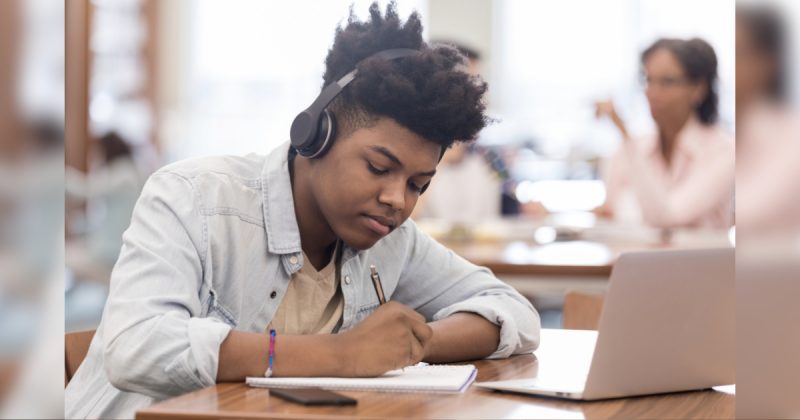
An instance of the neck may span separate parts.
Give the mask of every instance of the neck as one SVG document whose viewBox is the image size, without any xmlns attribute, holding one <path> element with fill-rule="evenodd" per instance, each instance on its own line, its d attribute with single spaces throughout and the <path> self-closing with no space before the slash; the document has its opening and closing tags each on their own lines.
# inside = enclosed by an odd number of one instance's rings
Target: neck
<svg viewBox="0 0 800 420">
<path fill-rule="evenodd" d="M 337 237 L 325 219 L 312 192 L 311 172 L 313 169 L 306 158 L 298 156 L 293 160 L 289 162 L 290 173 L 295 212 L 303 250 L 315 267 L 322 268 L 330 259 L 330 255 Z"/>
<path fill-rule="evenodd" d="M 678 135 L 691 117 L 691 114 L 689 114 L 673 120 L 664 122 L 658 125 L 660 145 L 662 155 L 668 164 L 671 162 L 672 155 L 676 145 Z"/>
</svg>

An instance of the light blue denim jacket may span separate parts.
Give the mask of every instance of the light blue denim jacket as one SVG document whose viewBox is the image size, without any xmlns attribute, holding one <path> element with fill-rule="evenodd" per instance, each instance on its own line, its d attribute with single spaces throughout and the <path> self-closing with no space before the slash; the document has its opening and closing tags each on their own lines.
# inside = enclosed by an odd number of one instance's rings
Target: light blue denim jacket
<svg viewBox="0 0 800 420">
<path fill-rule="evenodd" d="M 66 388 L 65 404 L 67 418 L 105 418 L 134 417 L 135 411 L 163 399 L 215 384 L 220 345 L 232 328 L 243 331 L 263 332 L 279 306 L 291 277 L 304 264 L 288 169 L 288 142 L 266 156 L 196 158 L 166 166 L 150 177 L 136 205 L 130 226 L 124 235 L 121 255 L 113 270 L 110 292 L 101 322 L 85 360 Z M 489 357 L 496 358 L 533 351 L 539 344 L 540 319 L 532 305 L 515 290 L 494 277 L 489 270 L 471 264 L 427 236 L 410 219 L 365 252 L 344 246 L 341 268 L 344 307 L 341 331 L 351 328 L 375 311 L 378 301 L 369 276 L 369 264 L 377 264 L 387 296 L 416 310 L 430 320 L 442 319 L 456 312 L 473 312 L 502 327 L 499 348 Z"/>
</svg>

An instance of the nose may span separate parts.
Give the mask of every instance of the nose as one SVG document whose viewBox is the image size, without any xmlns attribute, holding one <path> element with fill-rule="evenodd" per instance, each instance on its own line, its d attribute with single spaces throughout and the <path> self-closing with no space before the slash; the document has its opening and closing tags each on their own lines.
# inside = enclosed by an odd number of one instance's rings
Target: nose
<svg viewBox="0 0 800 420">
<path fill-rule="evenodd" d="M 660 89 L 653 87 L 649 87 L 646 91 L 646 97 L 651 107 L 658 104 L 662 101 L 663 93 Z"/>
<path fill-rule="evenodd" d="M 660 94 L 661 92 L 661 86 L 654 82 L 649 84 L 648 84 L 646 88 L 645 89 L 645 93 L 648 97 L 651 96 L 655 96 Z"/>
<path fill-rule="evenodd" d="M 398 181 L 396 182 L 387 183 L 380 192 L 378 199 L 380 203 L 388 206 L 395 211 L 402 211 L 405 206 L 405 183 Z"/>
</svg>

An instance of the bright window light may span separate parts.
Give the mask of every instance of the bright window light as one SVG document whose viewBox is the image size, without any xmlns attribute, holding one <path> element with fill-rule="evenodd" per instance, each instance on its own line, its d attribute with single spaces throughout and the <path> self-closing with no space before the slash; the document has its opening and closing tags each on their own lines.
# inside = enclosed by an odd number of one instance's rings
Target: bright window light
<svg viewBox="0 0 800 420">
<path fill-rule="evenodd" d="M 604 183 L 598 180 L 547 180 L 545 181 L 523 181 L 517 186 L 516 195 L 521 202 L 540 202 L 548 210 L 552 212 L 581 211 L 589 211 L 601 205 L 605 200 L 606 195 Z"/>
<path fill-rule="evenodd" d="M 169 114 L 165 123 L 169 128 L 166 149 L 169 161 L 199 155 L 266 153 L 289 139 L 289 129 L 295 115 L 307 107 L 321 91 L 325 57 L 332 44 L 337 25 L 346 24 L 351 4 L 356 15 L 362 19 L 368 18 L 369 0 L 332 0 L 309 2 L 246 0 L 192 0 L 185 3 L 188 9 L 187 64 L 183 70 L 176 112 Z M 425 18 L 427 0 L 412 0 L 398 2 L 398 13 L 405 18 L 415 9 Z M 383 11 L 388 1 L 379 1 Z"/>
</svg>

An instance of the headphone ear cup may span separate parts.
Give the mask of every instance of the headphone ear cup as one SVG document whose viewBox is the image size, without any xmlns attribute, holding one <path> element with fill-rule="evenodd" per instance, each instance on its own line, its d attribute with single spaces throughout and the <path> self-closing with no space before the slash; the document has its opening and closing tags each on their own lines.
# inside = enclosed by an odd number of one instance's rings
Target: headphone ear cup
<svg viewBox="0 0 800 420">
<path fill-rule="evenodd" d="M 326 109 L 323 112 L 320 119 L 317 137 L 315 146 L 318 146 L 318 151 L 314 154 L 313 158 L 320 158 L 325 155 L 332 145 L 335 139 L 337 126 L 334 114 Z"/>
<path fill-rule="evenodd" d="M 306 156 L 317 148 L 315 144 L 317 137 L 319 122 L 313 113 L 308 110 L 305 110 L 296 116 L 292 124 L 290 134 L 291 145 L 297 150 L 300 155 Z"/>
</svg>

